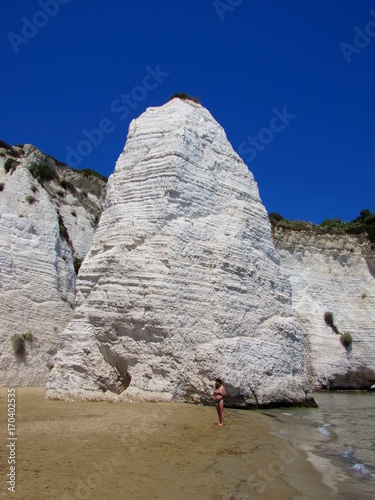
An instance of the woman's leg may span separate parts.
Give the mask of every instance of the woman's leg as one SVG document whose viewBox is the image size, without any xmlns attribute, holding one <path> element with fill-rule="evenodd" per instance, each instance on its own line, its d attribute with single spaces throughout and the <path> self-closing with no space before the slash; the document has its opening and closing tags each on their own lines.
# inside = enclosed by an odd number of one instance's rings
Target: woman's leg
<svg viewBox="0 0 375 500">
<path fill-rule="evenodd" d="M 224 412 L 223 414 L 224 406 L 224 402 L 225 401 L 221 400 L 218 406 L 219 422 L 219 426 L 223 426 L 224 424 Z"/>
<path fill-rule="evenodd" d="M 221 422 L 221 415 L 220 404 L 217 404 L 216 402 L 216 408 L 218 416 L 219 421 L 219 425 Z"/>
</svg>

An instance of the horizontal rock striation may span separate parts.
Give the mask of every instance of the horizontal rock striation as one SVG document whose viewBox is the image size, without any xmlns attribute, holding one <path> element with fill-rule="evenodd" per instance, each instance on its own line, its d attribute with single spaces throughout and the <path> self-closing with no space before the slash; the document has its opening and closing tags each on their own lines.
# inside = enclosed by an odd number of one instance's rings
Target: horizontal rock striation
<svg viewBox="0 0 375 500">
<path fill-rule="evenodd" d="M 74 171 L 45 155 L 32 146 L 0 148 L 0 385 L 44 385 L 55 356 L 61 332 L 72 318 L 75 302 L 75 270 L 89 249 L 104 200 L 105 183 L 99 179 Z"/>
<path fill-rule="evenodd" d="M 138 119 L 131 123 L 125 148 L 108 183 L 105 206 L 91 249 L 81 267 L 76 290 L 77 307 L 73 319 L 62 334 L 55 365 L 47 381 L 47 397 L 62 399 L 184 400 L 207 403 L 212 400 L 213 381 L 217 376 L 223 378 L 228 395 L 226 404 L 234 406 L 269 406 L 279 404 L 306 404 L 311 402 L 304 356 L 304 342 L 300 324 L 291 306 L 291 290 L 272 241 L 269 221 L 252 175 L 228 142 L 223 130 L 206 109 L 193 102 L 175 99 L 160 108 L 150 108 Z"/>
<path fill-rule="evenodd" d="M 289 276 L 292 288 L 292 302 L 301 322 L 306 339 L 307 357 L 312 382 L 314 389 L 369 389 L 375 382 L 375 252 L 366 236 L 318 234 L 314 231 L 293 231 L 277 228 L 274 231 L 274 241 L 281 258 L 282 264 Z M 340 341 L 340 333 L 349 332 L 353 340 L 352 345 L 345 348 Z M 325 323 L 324 316 L 327 311 L 333 313 L 333 328 Z"/>
</svg>

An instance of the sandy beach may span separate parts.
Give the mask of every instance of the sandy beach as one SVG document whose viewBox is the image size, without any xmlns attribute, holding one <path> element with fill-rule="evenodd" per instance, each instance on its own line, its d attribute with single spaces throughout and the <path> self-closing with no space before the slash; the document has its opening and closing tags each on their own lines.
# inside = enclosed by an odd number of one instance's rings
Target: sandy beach
<svg viewBox="0 0 375 500">
<path fill-rule="evenodd" d="M 45 400 L 43 388 L 22 387 L 17 389 L 16 414 L 16 494 L 7 491 L 6 475 L 9 471 L 7 441 L 7 389 L 0 388 L 1 425 L 3 429 L 0 462 L 2 473 L 1 496 L 20 499 L 178 499 L 246 499 L 250 498 L 305 499 L 329 498 L 331 491 L 323 483 L 320 475 L 309 462 L 305 453 L 288 442 L 275 436 L 281 429 L 281 423 L 259 411 L 225 409 L 225 427 L 218 428 L 215 408 L 189 404 L 169 403 L 154 403 L 64 402 Z"/>
</svg>

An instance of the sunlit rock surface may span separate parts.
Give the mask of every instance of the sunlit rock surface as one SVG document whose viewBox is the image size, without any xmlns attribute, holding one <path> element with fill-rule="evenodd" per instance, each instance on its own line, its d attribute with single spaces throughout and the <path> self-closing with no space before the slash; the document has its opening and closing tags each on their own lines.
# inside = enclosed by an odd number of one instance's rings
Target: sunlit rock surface
<svg viewBox="0 0 375 500">
<path fill-rule="evenodd" d="M 96 177 L 87 176 L 68 168 L 30 145 L 20 147 L 0 148 L 0 385 L 36 385 L 44 384 L 55 357 L 60 334 L 72 317 L 75 303 L 75 281 L 74 258 L 81 260 L 90 248 L 96 223 L 99 218 L 105 193 L 105 183 Z M 18 352 L 14 343 L 19 336 L 25 350 Z"/>
<path fill-rule="evenodd" d="M 150 108 L 130 125 L 126 146 L 109 181 L 105 206 L 91 249 L 82 265 L 77 282 L 77 306 L 73 319 L 62 334 L 55 366 L 47 381 L 47 396 L 54 398 L 122 399 L 139 400 L 181 400 L 204 402 L 212 400 L 213 381 L 217 376 L 223 378 L 228 394 L 226 404 L 237 406 L 263 406 L 275 404 L 306 404 L 310 397 L 305 362 L 302 330 L 291 304 L 290 284 L 280 266 L 280 258 L 273 245 L 267 213 L 259 197 L 257 185 L 248 169 L 232 148 L 223 130 L 206 109 L 196 103 L 175 99 L 160 108 Z"/>
<path fill-rule="evenodd" d="M 281 256 L 282 264 L 290 278 L 292 289 L 292 302 L 301 322 L 306 339 L 307 359 L 312 382 L 315 389 L 330 388 L 368 389 L 375 383 L 375 252 L 366 236 L 317 234 L 313 231 L 291 231 L 280 228 L 275 230 L 274 235 L 275 244 Z M 340 334 L 349 332 L 353 339 L 352 345 L 346 348 L 340 343 Z M 332 312 L 337 333 L 324 322 L 325 312 Z"/>
</svg>

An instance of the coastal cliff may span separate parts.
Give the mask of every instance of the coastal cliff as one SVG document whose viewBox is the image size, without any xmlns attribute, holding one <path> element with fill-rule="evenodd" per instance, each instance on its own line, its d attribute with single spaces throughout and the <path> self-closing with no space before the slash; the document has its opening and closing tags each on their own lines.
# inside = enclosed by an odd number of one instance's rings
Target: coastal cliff
<svg viewBox="0 0 375 500">
<path fill-rule="evenodd" d="M 11 147 L 2 142 L 0 146 L 0 375 L 0 385 L 36 385 L 44 384 L 49 371 L 53 365 L 60 334 L 72 317 L 75 306 L 75 290 L 76 274 L 82 260 L 91 246 L 94 230 L 99 219 L 105 194 L 105 182 L 89 172 L 79 172 L 69 168 L 30 145 Z"/>
<path fill-rule="evenodd" d="M 270 406 L 280 404 L 308 404 L 311 400 L 310 389 L 368 389 L 375 384 L 375 280 L 374 222 L 367 226 L 357 221 L 349 229 L 361 234 L 345 234 L 310 224 L 272 219 L 272 230 L 253 176 L 229 144 L 224 131 L 207 110 L 194 101 L 177 99 L 159 108 L 150 108 L 130 125 L 127 141 L 106 189 L 105 179 L 91 171 L 75 171 L 29 145 L 11 147 L 0 141 L 0 385 L 43 385 L 54 365 L 47 384 L 47 395 L 53 398 L 208 401 L 213 377 L 222 376 L 228 389 L 227 403 L 236 406 Z"/>
<path fill-rule="evenodd" d="M 306 341 L 307 361 L 311 381 L 314 389 L 369 389 L 375 382 L 375 254 L 373 246 L 366 234 L 359 235 L 339 234 L 323 234 L 312 227 L 301 230 L 292 230 L 280 227 L 273 228 L 273 238 L 277 249 L 281 257 L 282 265 L 289 277 L 292 289 L 292 303 L 301 323 Z M 340 335 L 350 333 L 353 342 L 346 346 L 340 342 Z M 332 313 L 333 317 L 332 325 L 324 319 L 327 313 Z"/>
</svg>

